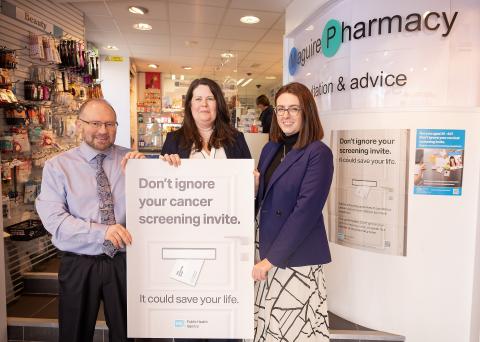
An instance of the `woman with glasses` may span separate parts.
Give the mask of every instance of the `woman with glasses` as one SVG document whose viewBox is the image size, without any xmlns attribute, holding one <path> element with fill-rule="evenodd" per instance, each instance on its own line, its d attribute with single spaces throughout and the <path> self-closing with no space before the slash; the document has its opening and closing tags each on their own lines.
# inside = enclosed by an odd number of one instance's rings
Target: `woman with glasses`
<svg viewBox="0 0 480 342">
<path fill-rule="evenodd" d="M 333 160 L 331 150 L 321 140 L 324 134 L 314 99 L 308 88 L 299 83 L 291 83 L 280 88 L 275 97 L 276 106 L 270 133 L 270 142 L 263 148 L 256 173 L 257 251 L 257 259 L 252 272 L 255 282 L 255 334 L 254 341 L 329 341 L 326 286 L 322 266 L 331 260 L 322 212 L 331 184 L 333 172 Z"/>
</svg>

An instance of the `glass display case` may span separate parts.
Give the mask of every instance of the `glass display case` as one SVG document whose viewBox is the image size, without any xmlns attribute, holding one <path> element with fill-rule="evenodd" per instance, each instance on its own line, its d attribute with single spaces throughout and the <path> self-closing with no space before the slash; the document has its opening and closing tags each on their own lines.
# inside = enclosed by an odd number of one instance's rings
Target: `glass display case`
<svg viewBox="0 0 480 342">
<path fill-rule="evenodd" d="M 138 112 L 138 150 L 142 152 L 160 152 L 164 141 L 165 141 L 167 133 L 174 131 L 180 128 L 183 120 L 183 110 L 178 112 L 173 112 L 170 110 L 161 113 L 151 112 Z"/>
</svg>

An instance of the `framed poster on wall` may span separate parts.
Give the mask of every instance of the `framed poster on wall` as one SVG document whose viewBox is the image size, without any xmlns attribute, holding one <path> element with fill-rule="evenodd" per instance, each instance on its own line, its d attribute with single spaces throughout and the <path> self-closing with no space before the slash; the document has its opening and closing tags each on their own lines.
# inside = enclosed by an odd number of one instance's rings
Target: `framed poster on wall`
<svg viewBox="0 0 480 342">
<path fill-rule="evenodd" d="M 376 130 L 341 130 L 333 131 L 331 144 L 335 157 L 335 174 L 329 206 L 330 228 L 330 240 L 338 244 L 385 254 L 400 255 L 406 255 L 407 192 L 409 129 L 378 129 Z"/>
</svg>

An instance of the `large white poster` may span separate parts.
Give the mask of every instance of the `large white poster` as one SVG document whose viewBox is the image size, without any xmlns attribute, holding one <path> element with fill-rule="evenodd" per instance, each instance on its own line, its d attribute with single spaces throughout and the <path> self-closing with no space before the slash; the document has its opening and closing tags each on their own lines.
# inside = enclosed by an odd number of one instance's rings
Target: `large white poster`
<svg viewBox="0 0 480 342">
<path fill-rule="evenodd" d="M 253 338 L 253 283 L 251 272 L 254 262 L 254 209 L 253 160 L 182 160 L 182 166 L 175 168 L 160 160 L 130 160 L 127 167 L 127 226 L 133 237 L 132 246 L 127 249 L 128 337 L 151 338 Z"/>
</svg>

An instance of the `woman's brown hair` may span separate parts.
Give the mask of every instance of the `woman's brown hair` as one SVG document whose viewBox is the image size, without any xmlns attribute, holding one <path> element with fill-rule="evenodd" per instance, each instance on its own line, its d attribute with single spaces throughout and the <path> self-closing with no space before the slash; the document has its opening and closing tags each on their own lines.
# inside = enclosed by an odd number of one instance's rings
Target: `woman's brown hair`
<svg viewBox="0 0 480 342">
<path fill-rule="evenodd" d="M 299 136 L 296 143 L 293 147 L 299 149 L 303 148 L 316 140 L 320 140 L 324 137 L 324 132 L 320 121 L 315 101 L 309 89 L 303 84 L 296 82 L 292 82 L 281 87 L 277 92 L 275 96 L 275 105 L 279 96 L 285 93 L 289 93 L 296 96 L 299 100 L 300 112 L 302 119 L 302 126 L 299 132 Z M 271 141 L 276 142 L 280 142 L 284 141 L 284 135 L 277 121 L 277 117 L 275 114 L 271 124 L 270 137 Z"/>
<path fill-rule="evenodd" d="M 207 78 L 202 78 L 198 79 L 195 79 L 191 84 L 186 94 L 184 119 L 180 134 L 180 146 L 185 149 L 191 149 L 193 144 L 195 151 L 202 151 L 202 140 L 192 114 L 191 105 L 194 90 L 200 85 L 204 85 L 208 86 L 214 97 L 216 102 L 216 118 L 213 124 L 213 131 L 208 144 L 208 148 L 211 149 L 211 147 L 218 148 L 233 144 L 235 140 L 236 131 L 230 124 L 230 116 L 228 112 L 227 105 L 224 96 L 220 87 L 215 81 Z"/>
</svg>

